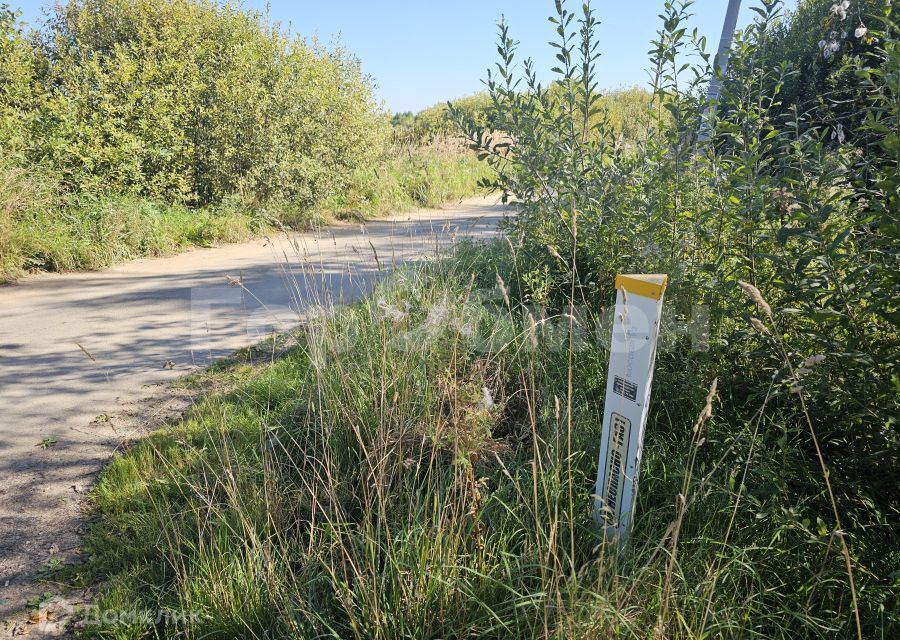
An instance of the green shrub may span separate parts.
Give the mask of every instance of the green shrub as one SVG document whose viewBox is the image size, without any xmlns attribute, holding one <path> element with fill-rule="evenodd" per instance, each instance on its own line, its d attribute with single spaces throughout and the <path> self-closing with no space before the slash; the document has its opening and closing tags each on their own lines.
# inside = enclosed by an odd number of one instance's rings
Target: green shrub
<svg viewBox="0 0 900 640">
<path fill-rule="evenodd" d="M 491 95 L 485 91 L 429 107 L 415 114 L 408 112 L 395 114 L 392 118 L 394 137 L 402 141 L 417 143 L 431 143 L 437 140 L 453 139 L 464 133 L 458 122 L 460 116 L 482 127 L 486 127 L 492 112 Z M 598 98 L 598 110 L 591 115 L 592 124 L 602 121 L 619 140 L 621 144 L 632 147 L 646 137 L 647 127 L 652 125 L 647 109 L 652 99 L 652 94 L 636 86 L 609 91 Z M 550 86 L 550 92 L 555 94 L 563 90 L 560 82 Z"/>
<path fill-rule="evenodd" d="M 0 278 L 8 281 L 27 270 L 93 268 L 141 255 L 158 255 L 186 246 L 240 240 L 272 223 L 302 230 L 329 214 L 354 211 L 364 215 L 413 206 L 433 206 L 474 193 L 486 170 L 470 155 L 432 147 L 390 145 L 389 119 L 375 106 L 372 83 L 349 52 L 293 38 L 259 14 L 236 3 L 205 0 L 68 0 L 53 6 L 46 29 L 27 37 L 7 5 L 0 5 L 0 177 L 16 207 L 5 206 L 0 224 Z M 22 201 L 19 186 L 42 180 L 53 186 L 54 197 L 34 206 Z"/>
<path fill-rule="evenodd" d="M 473 195 L 478 192 L 480 183 L 492 179 L 491 169 L 472 154 L 451 145 L 432 144 L 424 146 L 395 144 L 389 147 L 380 161 L 365 169 L 358 170 L 346 189 L 323 205 L 323 210 L 340 217 L 351 214 L 368 215 L 397 211 L 415 207 L 439 207 L 445 203 Z"/>
<path fill-rule="evenodd" d="M 516 199 L 522 211 L 510 231 L 521 245 L 522 299 L 539 295 L 557 309 L 610 297 L 615 273 L 669 273 L 668 312 L 684 318 L 704 304 L 709 317 L 710 347 L 685 375 L 719 378 L 727 411 L 735 411 L 734 429 L 746 428 L 765 397 L 773 396 L 771 433 L 761 437 L 768 452 L 783 461 L 765 511 L 793 511 L 830 524 L 845 558 L 843 593 L 823 593 L 814 610 L 822 616 L 839 602 L 849 614 L 841 623 L 853 631 L 860 616 L 874 633 L 884 590 L 894 579 L 883 554 L 885 523 L 896 519 L 900 510 L 893 488 L 900 456 L 900 441 L 896 429 L 896 251 L 898 166 L 897 125 L 900 108 L 896 15 L 890 3 L 868 3 L 867 33 L 856 35 L 857 15 L 845 17 L 821 3 L 807 3 L 796 16 L 781 16 L 779 1 L 759 5 L 760 18 L 736 37 L 724 88 L 711 122 L 709 143 L 697 142 L 697 132 L 707 106 L 701 98 L 712 61 L 687 26 L 689 2 L 666 3 L 651 62 L 655 75 L 651 117 L 657 120 L 636 154 L 620 148 L 606 120 L 591 117 L 603 104 L 593 82 L 598 53 L 590 9 L 575 19 L 563 6 L 553 19 L 559 26 L 559 79 L 545 89 L 528 67 L 520 80 L 515 71 L 516 44 L 501 23 L 499 72 L 487 79 L 493 106 L 486 127 L 459 112 L 458 120 L 498 172 L 498 185 Z M 849 31 L 859 44 L 847 44 L 835 66 L 819 76 L 822 84 L 840 84 L 839 90 L 806 94 L 807 78 L 792 75 L 805 65 L 820 66 L 821 47 L 807 47 L 800 59 L 788 59 L 783 35 L 805 30 L 807 42 L 813 37 L 803 17 L 821 10 L 821 33 Z M 750 307 L 738 283 L 743 281 L 756 285 L 775 312 L 771 317 Z M 814 573 L 820 555 L 797 556 L 771 575 Z M 697 68 L 684 68 L 679 54 L 690 47 L 702 53 Z M 800 364 L 815 354 L 826 357 L 814 371 Z M 834 114 L 852 110 L 853 129 Z M 752 315 L 760 316 L 766 327 L 754 330 Z M 853 578 L 870 586 L 854 590 Z"/>
<path fill-rule="evenodd" d="M 783 18 L 775 21 L 768 30 L 765 41 L 756 54 L 760 65 L 779 70 L 779 74 L 772 74 L 764 79 L 766 93 L 779 96 L 778 104 L 773 105 L 774 111 L 787 112 L 795 108 L 802 114 L 810 114 L 804 122 L 811 123 L 825 115 L 829 124 L 841 119 L 848 131 L 855 130 L 859 120 L 853 116 L 859 104 L 854 101 L 859 85 L 852 67 L 857 66 L 877 48 L 875 32 L 883 28 L 885 0 L 854 0 L 845 10 L 837 3 L 826 0 L 802 0 L 793 11 L 787 11 Z M 836 10 L 845 11 L 846 18 L 836 20 Z"/>
<path fill-rule="evenodd" d="M 26 147 L 27 139 L 25 133 L 36 102 L 32 87 L 34 68 L 31 52 L 18 22 L 18 14 L 13 11 L 3 2 L 0 6 L 0 146 L 5 164 L 12 158 L 21 157 Z"/>
<path fill-rule="evenodd" d="M 74 0 L 56 5 L 34 55 L 40 86 L 49 94 L 32 117 L 27 155 L 35 163 L 48 164 L 60 172 L 69 190 L 131 195 L 199 205 L 214 204 L 238 194 L 248 205 L 282 199 L 309 208 L 345 187 L 354 171 L 370 162 L 387 132 L 386 118 L 375 109 L 370 81 L 360 72 L 358 62 L 342 49 L 328 49 L 289 37 L 257 14 L 232 3 L 221 5 L 205 0 Z"/>
<path fill-rule="evenodd" d="M 434 105 L 423 110 L 416 114 L 413 120 L 411 134 L 414 140 L 430 142 L 436 139 L 458 136 L 460 132 L 457 125 L 450 116 L 447 102 Z M 470 118 L 485 125 L 490 105 L 490 99 L 487 94 L 482 92 L 450 101 L 454 109 L 464 111 Z"/>
</svg>

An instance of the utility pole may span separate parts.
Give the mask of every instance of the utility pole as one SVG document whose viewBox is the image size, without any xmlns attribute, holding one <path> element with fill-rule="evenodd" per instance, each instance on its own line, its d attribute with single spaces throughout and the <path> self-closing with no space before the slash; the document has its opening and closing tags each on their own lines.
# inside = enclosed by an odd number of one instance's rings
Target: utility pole
<svg viewBox="0 0 900 640">
<path fill-rule="evenodd" d="M 709 104 L 718 100 L 720 94 L 722 82 L 726 71 L 741 2 L 741 0 L 729 0 L 721 34 L 716 58 L 718 65 L 718 73 L 713 75 L 709 83 L 707 95 L 707 106 L 704 112 L 699 131 L 698 140 L 702 142 L 709 140 L 709 119 L 715 107 Z"/>
</svg>

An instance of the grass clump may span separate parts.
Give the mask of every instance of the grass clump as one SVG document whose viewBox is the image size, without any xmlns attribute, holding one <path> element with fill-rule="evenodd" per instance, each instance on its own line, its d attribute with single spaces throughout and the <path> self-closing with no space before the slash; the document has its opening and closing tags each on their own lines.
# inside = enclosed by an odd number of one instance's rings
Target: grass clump
<svg viewBox="0 0 900 640">
<path fill-rule="evenodd" d="M 243 240 L 273 227 L 275 219 L 267 210 L 252 209 L 233 203 L 194 209 L 181 205 L 147 200 L 132 196 L 101 196 L 64 194 L 49 177 L 14 167 L 0 168 L 0 282 L 11 281 L 30 271 L 63 271 L 98 268 L 139 257 L 167 255 L 189 247 L 204 247 Z"/>
</svg>

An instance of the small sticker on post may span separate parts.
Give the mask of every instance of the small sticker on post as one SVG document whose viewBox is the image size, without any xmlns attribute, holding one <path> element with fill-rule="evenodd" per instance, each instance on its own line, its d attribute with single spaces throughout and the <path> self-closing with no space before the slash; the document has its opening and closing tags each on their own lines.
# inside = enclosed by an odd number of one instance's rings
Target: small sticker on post
<svg viewBox="0 0 900 640">
<path fill-rule="evenodd" d="M 636 401 L 637 393 L 637 385 L 619 376 L 615 376 L 614 379 L 613 389 L 615 393 L 624 397 L 632 401 Z"/>
</svg>

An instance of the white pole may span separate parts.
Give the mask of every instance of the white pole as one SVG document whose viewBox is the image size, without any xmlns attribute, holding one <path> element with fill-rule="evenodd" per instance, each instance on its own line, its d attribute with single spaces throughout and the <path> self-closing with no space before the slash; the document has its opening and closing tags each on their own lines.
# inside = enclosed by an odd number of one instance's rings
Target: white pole
<svg viewBox="0 0 900 640">
<path fill-rule="evenodd" d="M 714 108 L 710 104 L 718 100 L 721 92 L 722 79 L 725 74 L 732 44 L 741 2 L 741 0 L 729 0 L 721 34 L 716 58 L 718 66 L 719 74 L 714 74 L 709 83 L 707 95 L 707 107 L 705 108 L 698 137 L 699 141 L 707 141 L 709 137 L 709 118 Z"/>
<path fill-rule="evenodd" d="M 594 518 L 597 525 L 605 528 L 608 537 L 623 541 L 629 534 L 634 510 L 644 433 L 647 417 L 658 335 L 667 276 L 662 274 L 646 275 L 619 275 L 616 279 L 617 296 L 613 321 L 612 338 L 594 502 Z"/>
</svg>

